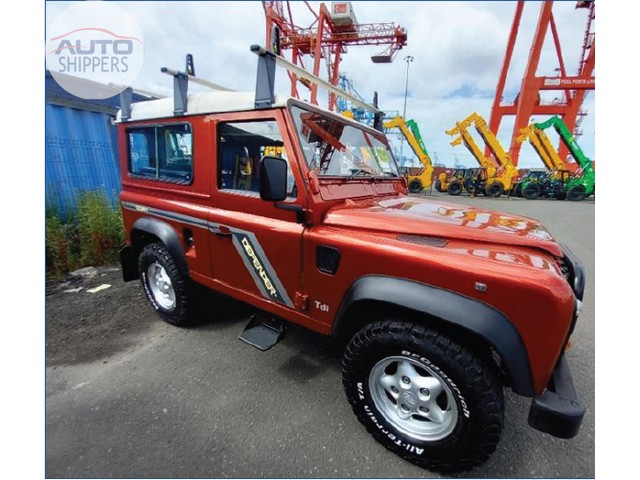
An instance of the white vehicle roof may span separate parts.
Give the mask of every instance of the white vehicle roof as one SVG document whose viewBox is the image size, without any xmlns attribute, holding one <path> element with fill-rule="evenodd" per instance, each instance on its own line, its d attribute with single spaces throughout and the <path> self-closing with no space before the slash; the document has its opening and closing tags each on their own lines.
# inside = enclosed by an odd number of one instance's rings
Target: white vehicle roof
<svg viewBox="0 0 640 480">
<path fill-rule="evenodd" d="M 185 115 L 189 115 L 255 110 L 255 92 L 208 91 L 189 94 L 187 98 L 187 111 Z M 174 101 L 171 97 L 154 100 L 132 103 L 130 118 L 126 121 L 137 121 L 150 119 L 169 118 L 174 117 Z M 284 107 L 289 99 L 289 96 L 277 95 L 272 107 Z M 120 109 L 117 114 L 116 122 L 122 122 Z"/>
</svg>

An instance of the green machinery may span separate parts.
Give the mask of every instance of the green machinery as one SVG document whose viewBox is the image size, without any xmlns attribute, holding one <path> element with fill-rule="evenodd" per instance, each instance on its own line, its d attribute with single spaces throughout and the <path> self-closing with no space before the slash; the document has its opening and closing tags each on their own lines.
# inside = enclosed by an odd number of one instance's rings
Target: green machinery
<svg viewBox="0 0 640 480">
<path fill-rule="evenodd" d="M 406 120 L 399 115 L 384 123 L 384 128 L 390 130 L 394 128 L 399 129 L 407 141 L 420 162 L 422 166 L 417 168 L 408 167 L 403 173 L 407 181 L 409 191 L 413 193 L 420 193 L 423 189 L 431 187 L 434 170 L 433 165 L 423 141 L 417 123 L 413 120 Z"/>
<path fill-rule="evenodd" d="M 536 123 L 522 129 L 518 142 L 528 139 L 551 173 L 542 182 L 539 178 L 523 179 L 520 188 L 524 197 L 532 199 L 541 196 L 552 196 L 559 199 L 567 199 L 573 201 L 580 201 L 595 193 L 595 173 L 592 160 L 586 156 L 561 118 L 557 116 L 553 116 L 544 122 Z M 561 159 L 544 131 L 552 126 L 557 133 L 561 140 L 567 147 L 579 167 L 577 171 L 570 175 L 567 170 L 566 163 Z"/>
</svg>

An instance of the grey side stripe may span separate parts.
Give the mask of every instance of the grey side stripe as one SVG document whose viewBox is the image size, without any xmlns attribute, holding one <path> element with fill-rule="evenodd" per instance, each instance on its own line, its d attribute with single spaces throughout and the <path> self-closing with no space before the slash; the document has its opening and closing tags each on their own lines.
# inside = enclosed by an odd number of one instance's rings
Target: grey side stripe
<svg viewBox="0 0 640 480">
<path fill-rule="evenodd" d="M 202 228 L 207 229 L 209 224 L 207 221 L 199 218 L 158 209 L 129 202 L 121 202 L 123 207 L 127 209 L 143 213 L 147 213 L 171 220 L 173 220 L 188 224 Z"/>
<path fill-rule="evenodd" d="M 250 275 L 253 279 L 262 296 L 267 299 L 283 304 L 293 309 L 295 308 L 286 290 L 269 261 L 267 256 L 254 233 L 236 228 L 229 228 L 232 234 L 232 242 Z M 220 225 L 199 218 L 128 202 L 121 202 L 123 208 L 130 210 L 149 214 L 206 229 L 214 233 L 220 233 Z"/>
</svg>

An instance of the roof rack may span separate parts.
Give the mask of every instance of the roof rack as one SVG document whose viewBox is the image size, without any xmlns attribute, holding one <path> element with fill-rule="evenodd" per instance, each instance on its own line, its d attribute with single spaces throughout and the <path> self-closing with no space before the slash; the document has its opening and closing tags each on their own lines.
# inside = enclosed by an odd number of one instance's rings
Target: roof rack
<svg viewBox="0 0 640 480">
<path fill-rule="evenodd" d="M 259 56 L 258 62 L 254 108 L 259 109 L 271 108 L 275 101 L 275 73 L 276 65 L 280 66 L 302 79 L 315 84 L 349 101 L 354 105 L 373 112 L 380 119 L 378 123 L 382 125 L 383 112 L 377 108 L 377 100 L 374 100 L 374 104 L 368 104 L 321 78 L 308 72 L 302 68 L 277 55 L 273 52 L 258 45 L 252 45 L 250 50 Z M 161 72 L 170 75 L 174 78 L 173 89 L 174 107 L 173 111 L 174 115 L 185 115 L 188 110 L 188 87 L 190 82 L 215 90 L 221 91 L 234 92 L 234 90 L 195 76 L 194 60 L 192 54 L 186 54 L 185 72 L 170 69 L 166 67 L 161 68 Z M 120 95 L 121 113 L 121 120 L 126 121 L 130 119 L 131 115 L 132 89 L 127 87 Z"/>
</svg>

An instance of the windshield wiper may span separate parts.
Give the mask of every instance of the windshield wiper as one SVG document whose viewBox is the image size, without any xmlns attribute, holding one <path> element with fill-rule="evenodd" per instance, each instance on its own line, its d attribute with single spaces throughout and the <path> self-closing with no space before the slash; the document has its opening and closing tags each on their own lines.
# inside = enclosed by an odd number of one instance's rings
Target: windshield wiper
<svg viewBox="0 0 640 480">
<path fill-rule="evenodd" d="M 362 169 L 356 168 L 352 168 L 354 169 L 350 169 L 351 173 L 351 175 L 347 178 L 352 178 L 358 176 L 365 176 L 373 178 L 374 175 L 369 171 Z"/>
</svg>

